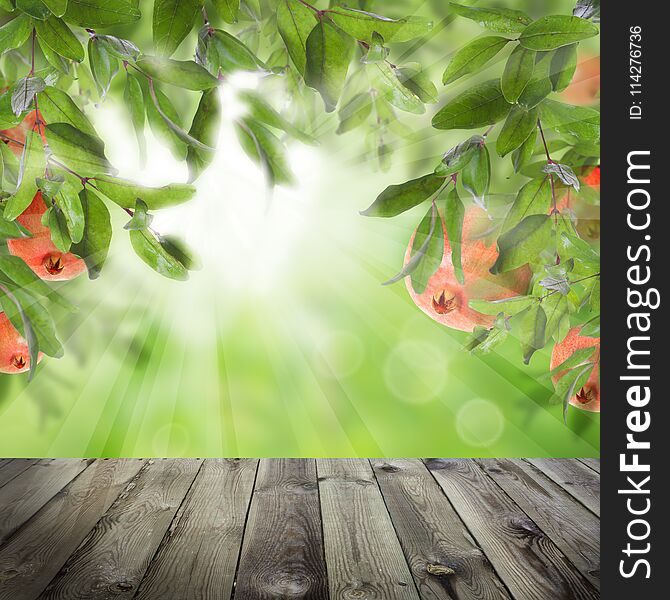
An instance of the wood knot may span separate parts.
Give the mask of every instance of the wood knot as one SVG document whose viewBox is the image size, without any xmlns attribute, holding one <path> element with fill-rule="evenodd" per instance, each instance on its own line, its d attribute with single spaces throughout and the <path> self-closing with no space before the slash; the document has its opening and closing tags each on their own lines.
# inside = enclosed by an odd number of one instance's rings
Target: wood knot
<svg viewBox="0 0 670 600">
<path fill-rule="evenodd" d="M 134 588 L 133 584 L 130 583 L 126 581 L 116 582 L 115 589 L 124 592 L 132 590 Z"/>
<path fill-rule="evenodd" d="M 383 471 L 389 473 L 395 473 L 400 471 L 401 469 L 398 467 L 394 465 L 386 463 L 382 466 L 379 468 Z"/>
<path fill-rule="evenodd" d="M 454 569 L 446 565 L 430 563 L 426 565 L 426 570 L 428 573 L 437 577 L 444 577 L 453 575 L 457 572 Z"/>
</svg>

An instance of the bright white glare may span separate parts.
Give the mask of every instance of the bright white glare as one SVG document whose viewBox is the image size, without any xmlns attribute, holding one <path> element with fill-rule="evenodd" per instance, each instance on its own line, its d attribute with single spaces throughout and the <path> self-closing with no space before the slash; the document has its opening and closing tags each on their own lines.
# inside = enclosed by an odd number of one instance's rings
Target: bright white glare
<svg viewBox="0 0 670 600">
<path fill-rule="evenodd" d="M 196 182 L 197 197 L 187 204 L 156 212 L 152 227 L 160 232 L 180 235 L 199 255 L 209 278 L 213 277 L 225 288 L 262 294 L 274 288 L 285 276 L 293 261 L 299 258 L 296 249 L 304 247 L 306 239 L 318 224 L 319 176 L 324 160 L 317 150 L 289 139 L 288 161 L 295 174 L 296 186 L 269 188 L 259 167 L 249 159 L 240 147 L 233 121 L 244 114 L 245 106 L 237 97 L 236 90 L 253 88 L 258 82 L 258 77 L 239 73 L 221 88 L 223 122 L 220 133 L 217 152 L 211 165 Z M 164 185 L 171 182 L 186 182 L 189 172 L 183 162 L 176 161 L 166 146 L 154 138 L 148 126 L 146 131 L 148 152 L 146 168 L 141 168 L 134 134 L 128 116 L 122 108 L 111 103 L 105 103 L 94 111 L 95 125 L 105 142 L 109 159 L 119 170 L 121 176 L 146 185 Z"/>
</svg>

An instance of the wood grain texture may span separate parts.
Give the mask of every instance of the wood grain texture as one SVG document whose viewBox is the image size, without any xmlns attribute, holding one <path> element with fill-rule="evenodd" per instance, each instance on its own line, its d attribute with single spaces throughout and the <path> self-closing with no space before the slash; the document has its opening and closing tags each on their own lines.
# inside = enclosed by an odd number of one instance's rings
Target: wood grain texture
<svg viewBox="0 0 670 600">
<path fill-rule="evenodd" d="M 40 594 L 118 496 L 140 470 L 144 462 L 137 459 L 123 460 L 98 460 L 66 487 L 55 495 L 23 528 L 18 531 L 0 551 L 0 600 L 32 600 Z"/>
<path fill-rule="evenodd" d="M 3 459 L 0 465 L 0 487 L 2 487 L 38 461 L 37 459 Z"/>
<path fill-rule="evenodd" d="M 323 525 L 325 551 L 331 600 L 372 599 L 419 600 L 418 593 L 369 462 L 361 459 L 318 459 L 317 464 Z"/>
<path fill-rule="evenodd" d="M 310 600 L 324 600 L 328 599 L 326 568 L 324 559 L 315 461 L 311 460 L 293 459 L 265 459 L 260 465 L 249 514 L 240 561 L 234 600 L 257 600 L 290 598 Z"/>
<path fill-rule="evenodd" d="M 48 600 L 83 599 L 107 600 L 133 597 L 156 550 L 188 491 L 203 461 L 180 459 L 159 459 L 146 464 L 131 488 L 120 496 L 40 597 Z"/>
<path fill-rule="evenodd" d="M 461 459 L 431 459 L 426 463 L 458 513 L 516 600 L 593 600 L 599 598 L 599 591 L 577 571 L 553 542 L 474 461 Z"/>
<path fill-rule="evenodd" d="M 555 483 L 525 461 L 517 459 L 489 459 L 478 461 L 487 473 L 551 539 L 588 580 L 599 590 L 600 584 L 600 525 L 597 517 Z"/>
<path fill-rule="evenodd" d="M 589 467 L 596 472 L 600 473 L 600 458 L 581 458 L 576 460 L 578 460 Z"/>
<path fill-rule="evenodd" d="M 82 471 L 87 467 L 90 461 L 79 459 L 72 460 L 66 459 L 44 459 L 32 465 L 11 480 L 11 485 L 6 485 L 0 488 L 0 545 L 4 544 L 12 533 L 27 521 L 57 493 Z"/>
<path fill-rule="evenodd" d="M 136 596 L 137 600 L 152 600 L 160 598 L 178 598 L 182 600 L 230 600 L 242 541 L 247 513 L 259 460 L 245 459 L 210 459 L 205 461 L 188 495 L 170 527 L 169 532 L 159 549 Z"/>
<path fill-rule="evenodd" d="M 595 514 L 600 517 L 600 483 L 599 476 L 590 468 L 576 460 L 535 458 L 527 460 L 544 473 Z"/>
<path fill-rule="evenodd" d="M 431 474 L 419 459 L 376 459 L 371 462 L 406 558 L 409 564 L 422 600 L 501 600 L 511 598 L 488 560 L 471 536 Z"/>
</svg>

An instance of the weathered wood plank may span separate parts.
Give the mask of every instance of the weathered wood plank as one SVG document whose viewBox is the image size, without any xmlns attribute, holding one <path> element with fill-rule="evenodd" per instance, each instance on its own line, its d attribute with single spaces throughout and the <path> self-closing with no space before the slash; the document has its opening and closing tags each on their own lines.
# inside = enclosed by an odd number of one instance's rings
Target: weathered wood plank
<svg viewBox="0 0 670 600">
<path fill-rule="evenodd" d="M 0 487 L 5 485 L 31 466 L 39 461 L 36 459 L 3 459 L 2 463 L 0 466 Z"/>
<path fill-rule="evenodd" d="M 90 461 L 77 459 L 44 459 L 32 465 L 15 477 L 6 485 L 0 488 L 0 545 L 4 544 L 14 532 L 29 519 L 76 476 L 87 467 Z"/>
<path fill-rule="evenodd" d="M 480 549 L 432 476 L 420 460 L 406 459 L 376 459 L 371 461 L 377 479 L 406 558 L 409 564 L 422 600 L 501 600 L 511 598 L 488 560 Z"/>
<path fill-rule="evenodd" d="M 600 458 L 579 458 L 578 460 L 592 469 L 598 473 L 600 473 Z"/>
<path fill-rule="evenodd" d="M 318 459 L 317 465 L 323 524 L 325 551 L 331 600 L 348 600 L 352 598 L 371 599 L 418 600 L 419 596 L 379 488 L 368 460 L 354 459 Z"/>
<path fill-rule="evenodd" d="M 161 545 L 139 589 L 136 600 L 154 600 L 160 598 L 178 598 L 182 600 L 230 600 L 244 531 L 246 517 L 259 461 L 250 459 L 211 459 L 205 461 L 188 495 L 170 527 L 170 531 Z"/>
<path fill-rule="evenodd" d="M 600 525 L 597 517 L 555 483 L 525 461 L 518 459 L 488 459 L 479 461 L 489 475 L 552 540 L 579 570 L 596 588 L 600 588 Z"/>
<path fill-rule="evenodd" d="M 137 474 L 144 462 L 137 459 L 123 460 L 99 460 L 87 468 L 81 475 L 53 497 L 22 529 L 16 533 L 0 551 L 0 600 L 32 600 L 40 594 L 118 496 Z"/>
<path fill-rule="evenodd" d="M 426 464 L 444 490 L 452 504 L 516 600 L 593 600 L 599 598 L 599 592 L 570 563 L 553 542 L 484 472 L 474 461 L 461 459 L 431 459 Z"/>
<path fill-rule="evenodd" d="M 182 459 L 160 459 L 147 464 L 131 489 L 121 495 L 99 522 L 84 542 L 66 563 L 60 573 L 49 585 L 40 598 L 55 600 L 91 598 L 97 600 L 132 598 L 156 550 L 189 489 L 201 465 L 202 460 Z"/>
<path fill-rule="evenodd" d="M 600 517 L 600 477 L 593 470 L 576 460 L 547 458 L 535 458 L 526 460 L 539 469 L 595 514 Z"/>
<path fill-rule="evenodd" d="M 324 600 L 328 599 L 326 568 L 323 551 L 315 461 L 296 459 L 264 459 L 260 465 L 248 519 L 240 561 L 235 592 L 235 600 L 265 600 L 285 598 Z"/>
</svg>

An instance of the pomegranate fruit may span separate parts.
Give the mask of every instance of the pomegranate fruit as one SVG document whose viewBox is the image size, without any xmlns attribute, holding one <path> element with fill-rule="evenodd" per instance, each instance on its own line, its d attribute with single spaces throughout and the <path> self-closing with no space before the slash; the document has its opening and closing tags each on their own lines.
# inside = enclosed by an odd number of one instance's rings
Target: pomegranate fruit
<svg viewBox="0 0 670 600">
<path fill-rule="evenodd" d="M 0 313 L 0 373 L 13 374 L 22 373 L 30 370 L 30 359 L 28 345 L 26 341 L 14 327 L 5 313 Z M 39 353 L 38 358 L 38 362 L 42 359 L 43 354 Z"/>
<path fill-rule="evenodd" d="M 464 284 L 460 283 L 456 277 L 452 260 L 452 251 L 441 214 L 440 223 L 444 236 L 444 251 L 441 265 L 430 278 L 424 291 L 420 294 L 416 293 L 412 286 L 410 277 L 406 277 L 407 288 L 415 304 L 433 320 L 454 329 L 471 332 L 477 324 L 488 328 L 493 325 L 495 317 L 481 313 L 469 307 L 469 300 L 476 299 L 492 301 L 524 294 L 527 290 L 531 276 L 530 268 L 526 265 L 512 271 L 497 275 L 492 275 L 489 270 L 497 259 L 498 253 L 495 241 L 488 246 L 483 237 L 492 224 L 487 214 L 482 208 L 472 206 L 466 210 L 463 224 L 461 248 L 461 260 L 464 277 Z M 405 264 L 409 261 L 414 237 L 412 236 L 405 258 Z"/>
<path fill-rule="evenodd" d="M 572 82 L 561 94 L 563 101 L 570 104 L 579 105 L 592 105 L 597 103 L 600 98 L 600 57 L 598 56 L 585 54 L 579 57 L 577 67 Z"/>
<path fill-rule="evenodd" d="M 30 111 L 20 124 L 10 129 L 1 131 L 8 139 L 3 140 L 17 156 L 21 156 L 28 132 L 31 130 L 38 131 L 38 126 L 37 122 L 38 118 L 43 125 L 44 121 L 39 111 Z M 44 132 L 44 126 L 41 130 L 42 141 L 46 144 L 46 138 Z"/>
<path fill-rule="evenodd" d="M 551 358 L 551 369 L 553 370 L 564 362 L 579 349 L 593 347 L 595 360 L 599 360 L 600 338 L 580 336 L 581 326 L 571 329 L 565 338 L 554 347 Z M 600 412 L 600 397 L 599 364 L 596 364 L 588 380 L 569 401 L 571 405 L 590 412 Z M 564 373 L 560 373 L 552 377 L 554 385 Z"/>
<path fill-rule="evenodd" d="M 84 261 L 73 254 L 60 252 L 51 240 L 50 230 L 41 223 L 41 219 L 47 208 L 42 198 L 42 193 L 38 192 L 29 206 L 16 220 L 32 233 L 32 237 L 9 240 L 7 241 L 8 249 L 10 253 L 23 259 L 28 265 L 41 279 L 55 281 L 69 280 L 79 275 L 87 269 Z"/>
</svg>

